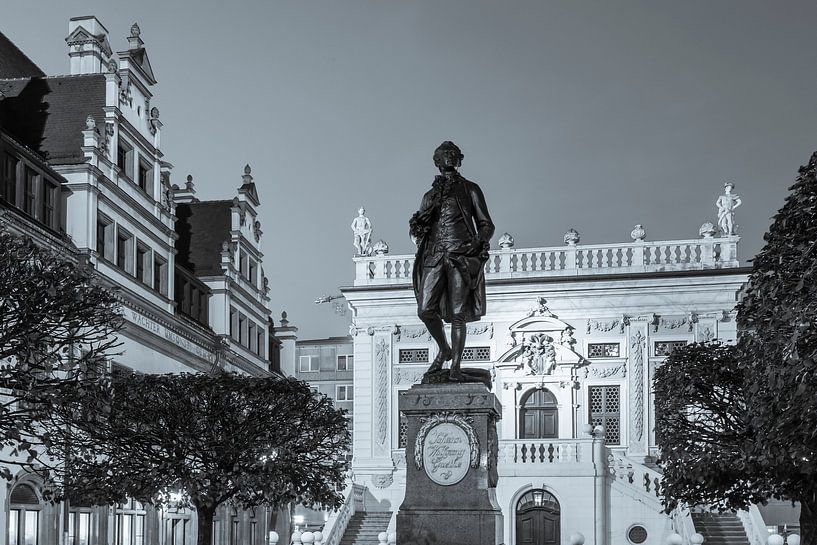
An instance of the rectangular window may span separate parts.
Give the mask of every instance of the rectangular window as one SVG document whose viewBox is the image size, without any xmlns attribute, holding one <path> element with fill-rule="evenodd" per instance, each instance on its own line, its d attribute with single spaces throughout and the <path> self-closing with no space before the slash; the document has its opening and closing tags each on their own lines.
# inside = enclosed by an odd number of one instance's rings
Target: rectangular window
<svg viewBox="0 0 817 545">
<path fill-rule="evenodd" d="M 233 308 L 231 308 L 230 313 L 230 327 L 229 329 L 230 337 L 235 340 L 238 340 L 238 315 L 237 311 Z"/>
<path fill-rule="evenodd" d="M 153 167 L 146 161 L 139 159 L 138 178 L 138 184 L 141 189 L 152 196 L 153 185 L 152 181 L 153 177 Z"/>
<path fill-rule="evenodd" d="M 673 351 L 678 348 L 685 347 L 688 343 L 684 340 L 679 341 L 677 340 L 675 341 L 656 341 L 654 344 L 654 356 L 659 357 L 668 356 Z"/>
<path fill-rule="evenodd" d="M 336 385 L 336 401 L 353 401 L 353 385 Z"/>
<path fill-rule="evenodd" d="M 243 346 L 247 346 L 247 319 L 243 314 L 239 313 L 238 324 L 239 325 L 238 332 L 239 337 L 238 339 L 239 343 Z"/>
<path fill-rule="evenodd" d="M 97 220 L 96 249 L 98 256 L 103 258 L 109 261 L 113 261 L 114 257 L 114 243 L 113 239 L 114 225 L 111 221 L 99 214 Z"/>
<path fill-rule="evenodd" d="M 55 209 L 56 211 L 56 205 L 57 187 L 53 184 L 43 179 L 43 186 L 42 184 L 43 193 L 41 213 L 41 222 L 52 229 L 57 229 Z"/>
<path fill-rule="evenodd" d="M 605 431 L 605 444 L 610 445 L 619 445 L 621 441 L 620 432 L 620 387 L 616 385 L 614 386 L 590 386 L 588 390 L 590 413 L 590 424 L 595 427 L 600 425 L 604 427 Z"/>
<path fill-rule="evenodd" d="M 418 349 L 399 349 L 399 363 L 428 363 L 429 359 L 429 348 L 422 348 Z"/>
<path fill-rule="evenodd" d="M 16 198 L 17 192 L 16 188 L 17 178 L 17 171 L 18 159 L 15 157 L 8 154 L 4 154 L 3 159 L 2 170 L 0 173 L 2 176 L 2 195 L 5 200 L 11 204 L 16 206 Z"/>
<path fill-rule="evenodd" d="M 231 522 L 230 545 L 239 545 L 238 537 L 239 537 L 239 520 L 232 520 Z"/>
<path fill-rule="evenodd" d="M 256 278 L 255 280 L 256 272 L 256 263 L 250 258 L 248 268 L 248 278 L 250 282 L 253 286 L 256 286 Z"/>
<path fill-rule="evenodd" d="M 149 260 L 150 253 L 148 248 L 141 244 L 137 244 L 136 251 L 136 278 L 143 283 L 149 284 L 146 272 L 151 270 Z"/>
<path fill-rule="evenodd" d="M 131 180 L 134 180 L 134 151 L 132 146 L 120 138 L 117 154 L 117 164 L 122 174 Z"/>
<path fill-rule="evenodd" d="M 199 312 L 198 317 L 199 321 L 203 324 L 208 324 L 208 297 L 206 292 L 200 292 L 199 295 L 200 300 L 199 307 Z"/>
<path fill-rule="evenodd" d="M 620 357 L 620 343 L 588 343 L 588 358 L 616 358 Z"/>
<path fill-rule="evenodd" d="M 134 261 L 134 241 L 133 236 L 122 229 L 118 227 L 117 234 L 117 240 L 116 251 L 117 249 L 116 262 L 117 266 L 123 270 L 131 274 L 135 274 Z"/>
<path fill-rule="evenodd" d="M 35 171 L 27 167 L 24 167 L 24 193 L 23 208 L 26 213 L 34 219 L 36 216 L 36 197 L 37 175 Z"/>
<path fill-rule="evenodd" d="M 257 340 L 256 331 L 256 327 L 254 323 L 250 320 L 248 327 L 248 347 L 251 352 L 255 352 L 257 348 L 256 344 Z"/>
<path fill-rule="evenodd" d="M 239 262 L 239 270 L 240 274 L 246 278 L 248 274 L 248 260 L 246 252 L 241 251 Z"/>
<path fill-rule="evenodd" d="M 163 295 L 167 295 L 167 261 L 160 257 L 154 253 L 153 268 L 153 289 Z"/>
<path fill-rule="evenodd" d="M 463 352 L 462 361 L 490 361 L 490 347 L 485 346 L 483 347 L 468 347 L 464 348 Z"/>
<path fill-rule="evenodd" d="M 256 352 L 259 357 L 264 358 L 265 351 L 264 349 L 265 339 L 264 328 L 259 326 L 257 333 L 257 350 Z"/>
<path fill-rule="evenodd" d="M 300 356 L 299 361 L 299 368 L 300 372 L 319 372 L 319 360 L 318 356 Z"/>
<path fill-rule="evenodd" d="M 345 371 L 352 370 L 353 366 L 354 356 L 352 355 L 337 355 L 337 371 Z"/>
</svg>

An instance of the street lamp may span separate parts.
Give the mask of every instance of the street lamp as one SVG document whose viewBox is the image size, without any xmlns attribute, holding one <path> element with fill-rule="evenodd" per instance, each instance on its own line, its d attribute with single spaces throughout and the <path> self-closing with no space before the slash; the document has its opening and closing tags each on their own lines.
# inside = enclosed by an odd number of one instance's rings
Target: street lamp
<svg viewBox="0 0 817 545">
<path fill-rule="evenodd" d="M 314 303 L 318 305 L 338 300 L 345 299 L 344 295 L 323 295 L 315 299 Z M 347 307 L 343 302 L 338 302 L 334 304 L 334 310 L 336 314 L 345 316 Z"/>
</svg>

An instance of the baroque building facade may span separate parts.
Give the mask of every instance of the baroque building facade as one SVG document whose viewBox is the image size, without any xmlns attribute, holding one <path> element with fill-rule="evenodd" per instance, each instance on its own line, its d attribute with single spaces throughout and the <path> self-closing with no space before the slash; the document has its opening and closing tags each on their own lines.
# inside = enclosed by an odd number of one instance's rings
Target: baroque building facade
<svg viewBox="0 0 817 545">
<path fill-rule="evenodd" d="M 183 188 L 170 184 L 172 166 L 161 151 L 162 121 L 153 101 L 157 81 L 138 24 L 131 27 L 121 51 L 112 51 L 108 31 L 95 16 L 70 19 L 67 38 L 69 75 L 47 76 L 8 39 L 0 33 L 0 227 L 27 236 L 64 254 L 66 258 L 90 263 L 102 283 L 117 290 L 126 324 L 119 334 L 121 354 L 111 357 L 110 371 L 145 373 L 207 372 L 217 368 L 260 377 L 279 372 L 272 365 L 279 342 L 272 336 L 269 289 L 262 267 L 260 201 L 249 166 L 236 179 L 237 191 L 230 201 L 198 201 L 191 178 Z M 13 481 L 0 488 L 0 545 L 192 545 L 195 541 L 195 513 L 182 508 L 155 509 L 132 500 L 114 507 L 50 505 L 42 500 L 40 480 L 21 470 Z M 216 515 L 215 544 L 263 544 L 277 514 L 262 508 L 246 511 L 226 506 Z"/>
<path fill-rule="evenodd" d="M 509 233 L 501 237 L 486 266 L 487 312 L 481 321 L 470 323 L 462 366 L 491 370 L 492 390 L 503 407 L 498 426 L 498 483 L 495 500 L 504 515 L 504 543 L 568 543 L 571 535 L 582 532 L 588 545 L 662 543 L 674 531 L 690 537 L 695 530 L 689 512 L 663 516 L 658 489 L 662 475 L 654 463 L 657 455 L 651 387 L 653 372 L 676 346 L 715 339 L 731 343 L 736 337 L 734 307 L 749 270 L 738 265 L 736 235 L 719 232 L 710 222 L 700 227 L 701 238 L 657 242 L 645 240 L 645 230 L 638 224 L 631 234 L 632 241 L 619 244 L 581 244 L 577 231 L 567 231 L 563 247 L 518 249 Z M 356 272 L 353 285 L 341 289 L 353 314 L 355 426 L 352 476 L 359 498 L 355 509 L 397 512 L 403 499 L 406 470 L 406 425 L 396 403 L 400 394 L 419 382 L 435 355 L 436 345 L 416 314 L 417 308 L 410 278 L 414 255 L 391 255 L 384 251 L 354 257 Z M 329 521 L 329 535 L 340 533 L 346 517 L 343 513 Z M 394 532 L 394 515 L 388 528 Z"/>
</svg>

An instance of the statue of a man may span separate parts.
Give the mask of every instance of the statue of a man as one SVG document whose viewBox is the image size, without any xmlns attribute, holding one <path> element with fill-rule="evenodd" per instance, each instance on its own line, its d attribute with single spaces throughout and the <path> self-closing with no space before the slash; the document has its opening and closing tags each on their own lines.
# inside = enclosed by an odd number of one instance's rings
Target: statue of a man
<svg viewBox="0 0 817 545">
<path fill-rule="evenodd" d="M 426 373 L 426 377 L 441 370 L 445 361 L 452 360 L 448 380 L 457 382 L 465 380 L 460 367 L 466 336 L 466 323 L 479 320 L 486 313 L 484 268 L 495 227 L 491 219 L 481 190 L 477 184 L 462 177 L 458 172 L 463 156 L 459 148 L 450 141 L 445 141 L 434 151 L 433 160 L 441 174 L 436 176 L 431 189 L 423 197 L 420 209 L 410 219 L 410 232 L 418 245 L 413 273 L 413 284 L 418 307 L 418 315 L 437 344 L 439 352 Z M 447 341 L 443 321 L 451 324 L 451 345 Z"/>
<path fill-rule="evenodd" d="M 725 194 L 720 196 L 715 203 L 718 210 L 718 224 L 721 231 L 722 235 L 727 236 L 734 235 L 734 210 L 741 205 L 743 200 L 738 196 L 731 193 L 735 185 L 731 182 L 726 182 L 724 185 Z"/>
<path fill-rule="evenodd" d="M 352 222 L 351 227 L 354 233 L 354 245 L 358 255 L 368 255 L 370 251 L 370 238 L 372 231 L 370 220 L 364 215 L 366 210 L 362 207 L 358 210 L 359 214 Z"/>
</svg>

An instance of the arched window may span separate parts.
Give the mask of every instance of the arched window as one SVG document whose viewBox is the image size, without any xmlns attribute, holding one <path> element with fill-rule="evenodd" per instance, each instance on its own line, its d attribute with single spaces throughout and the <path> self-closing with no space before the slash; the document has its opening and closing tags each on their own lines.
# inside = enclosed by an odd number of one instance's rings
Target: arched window
<svg viewBox="0 0 817 545">
<path fill-rule="evenodd" d="M 13 488 L 10 497 L 10 505 L 8 531 L 8 545 L 39 545 L 40 503 L 40 498 L 35 488 L 31 483 L 21 482 Z"/>
<path fill-rule="evenodd" d="M 558 411 L 556 397 L 548 389 L 535 389 L 526 394 L 521 403 L 520 412 L 520 438 L 558 438 Z"/>
</svg>

